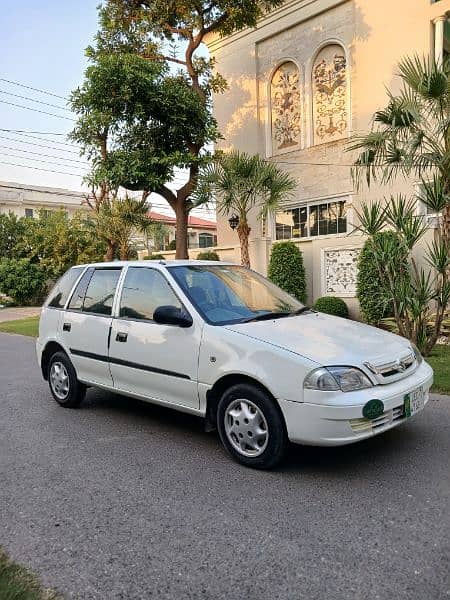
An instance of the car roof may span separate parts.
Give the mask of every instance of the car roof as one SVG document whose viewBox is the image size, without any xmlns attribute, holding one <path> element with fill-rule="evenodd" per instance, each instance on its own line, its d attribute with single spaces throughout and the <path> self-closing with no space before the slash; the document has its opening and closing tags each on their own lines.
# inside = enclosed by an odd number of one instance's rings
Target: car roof
<svg viewBox="0 0 450 600">
<path fill-rule="evenodd" d="M 239 266 L 234 263 L 218 261 L 196 260 L 167 260 L 161 259 L 159 260 L 144 260 L 122 261 L 117 260 L 109 262 L 88 263 L 81 265 L 75 265 L 79 267 L 124 267 L 122 266 L 144 267 L 155 266 L 161 269 L 172 266 L 210 266 L 214 265 L 233 266 Z"/>
</svg>

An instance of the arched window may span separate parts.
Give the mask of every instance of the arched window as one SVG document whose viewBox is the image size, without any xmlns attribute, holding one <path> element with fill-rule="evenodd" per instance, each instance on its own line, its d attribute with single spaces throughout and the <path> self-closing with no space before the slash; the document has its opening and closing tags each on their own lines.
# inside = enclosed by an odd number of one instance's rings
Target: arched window
<svg viewBox="0 0 450 600">
<path fill-rule="evenodd" d="M 272 154 L 277 154 L 300 145 L 301 133 L 300 94 L 299 72 L 298 68 L 291 60 L 280 65 L 273 75 L 271 82 L 271 124 Z"/>
<path fill-rule="evenodd" d="M 348 81 L 346 57 L 343 48 L 337 44 L 330 44 L 321 49 L 314 62 L 312 72 L 313 108 L 313 135 L 315 144 L 325 143 L 346 137 L 348 129 L 347 89 Z"/>
</svg>

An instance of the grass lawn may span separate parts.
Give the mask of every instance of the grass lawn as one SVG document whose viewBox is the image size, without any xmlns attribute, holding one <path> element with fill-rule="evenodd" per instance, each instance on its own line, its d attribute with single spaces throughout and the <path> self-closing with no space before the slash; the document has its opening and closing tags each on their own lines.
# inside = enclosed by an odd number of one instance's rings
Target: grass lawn
<svg viewBox="0 0 450 600">
<path fill-rule="evenodd" d="M 430 356 L 426 359 L 433 368 L 435 375 L 435 382 L 432 391 L 438 393 L 450 394 L 450 346 L 439 345 L 434 348 Z M 38 335 L 38 330 L 39 316 L 34 317 L 28 317 L 23 319 L 0 323 L 0 332 L 13 333 L 35 337 Z"/>
<path fill-rule="evenodd" d="M 426 358 L 427 362 L 431 365 L 434 370 L 434 384 L 432 391 L 439 393 L 450 394 L 450 345 L 436 345 L 433 349 L 430 355 Z"/>
<path fill-rule="evenodd" d="M 23 567 L 11 561 L 5 552 L 0 547 L 0 598 L 3 600 L 58 600 L 62 597 L 49 590 L 45 590 L 35 576 Z"/>
<path fill-rule="evenodd" d="M 0 332 L 13 333 L 29 336 L 36 337 L 38 336 L 38 332 L 39 316 L 33 317 L 28 317 L 21 319 L 10 321 L 0 322 Z"/>
</svg>

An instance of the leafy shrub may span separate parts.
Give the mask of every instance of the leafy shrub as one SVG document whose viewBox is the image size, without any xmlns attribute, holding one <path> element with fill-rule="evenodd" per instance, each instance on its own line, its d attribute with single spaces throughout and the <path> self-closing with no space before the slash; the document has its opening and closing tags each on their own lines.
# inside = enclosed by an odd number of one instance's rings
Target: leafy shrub
<svg viewBox="0 0 450 600">
<path fill-rule="evenodd" d="M 278 286 L 302 302 L 306 302 L 306 280 L 302 254 L 299 248 L 291 241 L 273 244 L 270 260 L 268 268 L 268 276 L 271 281 Z"/>
<path fill-rule="evenodd" d="M 357 298 L 359 302 L 362 317 L 368 324 L 378 325 L 383 318 L 393 317 L 393 310 L 390 290 L 386 280 L 386 274 L 380 275 L 375 256 L 375 246 L 384 243 L 394 244 L 398 247 L 401 243 L 398 234 L 392 231 L 382 231 L 377 233 L 366 241 L 360 253 L 358 261 L 357 288 Z M 391 259 L 397 258 L 397 273 L 402 269 L 404 273 L 408 270 L 408 264 L 406 256 L 402 259 L 398 253 L 391 253 Z"/>
<path fill-rule="evenodd" d="M 211 250 L 207 250 L 207 251 L 200 252 L 197 256 L 197 260 L 218 261 L 220 261 L 220 258 L 216 251 Z"/>
<path fill-rule="evenodd" d="M 14 300 L 17 304 L 25 304 L 41 300 L 45 285 L 46 275 L 39 265 L 33 263 L 28 259 L 9 259 L 8 258 L 0 260 L 0 291 Z"/>
<path fill-rule="evenodd" d="M 340 298 L 332 296 L 325 296 L 317 299 L 313 307 L 317 311 L 328 314 L 341 317 L 348 318 L 349 314 L 347 305 L 344 300 Z"/>
<path fill-rule="evenodd" d="M 148 255 L 143 257 L 143 260 L 164 260 L 165 258 L 162 254 L 158 253 L 154 253 L 156 254 Z"/>
<path fill-rule="evenodd" d="M 171 240 L 168 246 L 168 250 L 172 251 L 175 250 L 176 250 L 176 240 L 172 240 L 172 242 Z"/>
</svg>

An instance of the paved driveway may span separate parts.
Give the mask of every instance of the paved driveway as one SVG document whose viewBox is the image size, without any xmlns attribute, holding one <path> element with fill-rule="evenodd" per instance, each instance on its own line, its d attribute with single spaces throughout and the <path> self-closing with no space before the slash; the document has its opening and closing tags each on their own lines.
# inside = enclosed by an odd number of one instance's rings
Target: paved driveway
<svg viewBox="0 0 450 600">
<path fill-rule="evenodd" d="M 364 443 L 342 449 L 293 449 L 285 466 L 276 472 L 258 472 L 239 467 L 226 456 L 214 434 L 204 434 L 201 420 L 106 393 L 91 391 L 81 410 L 60 409 L 51 398 L 35 364 L 33 340 L 0 333 L 0 541 L 15 559 L 29 566 L 42 576 L 46 585 L 57 587 L 68 598 L 113 600 L 157 598 L 251 600 L 277 599 L 304 600 L 394 599 L 435 600 L 450 598 L 450 400 L 435 396 L 425 412 L 401 428 Z"/>
<path fill-rule="evenodd" d="M 10 308 L 0 308 L 0 322 L 10 321 L 23 318 L 36 316 L 40 314 L 41 307 L 14 307 Z"/>
</svg>

